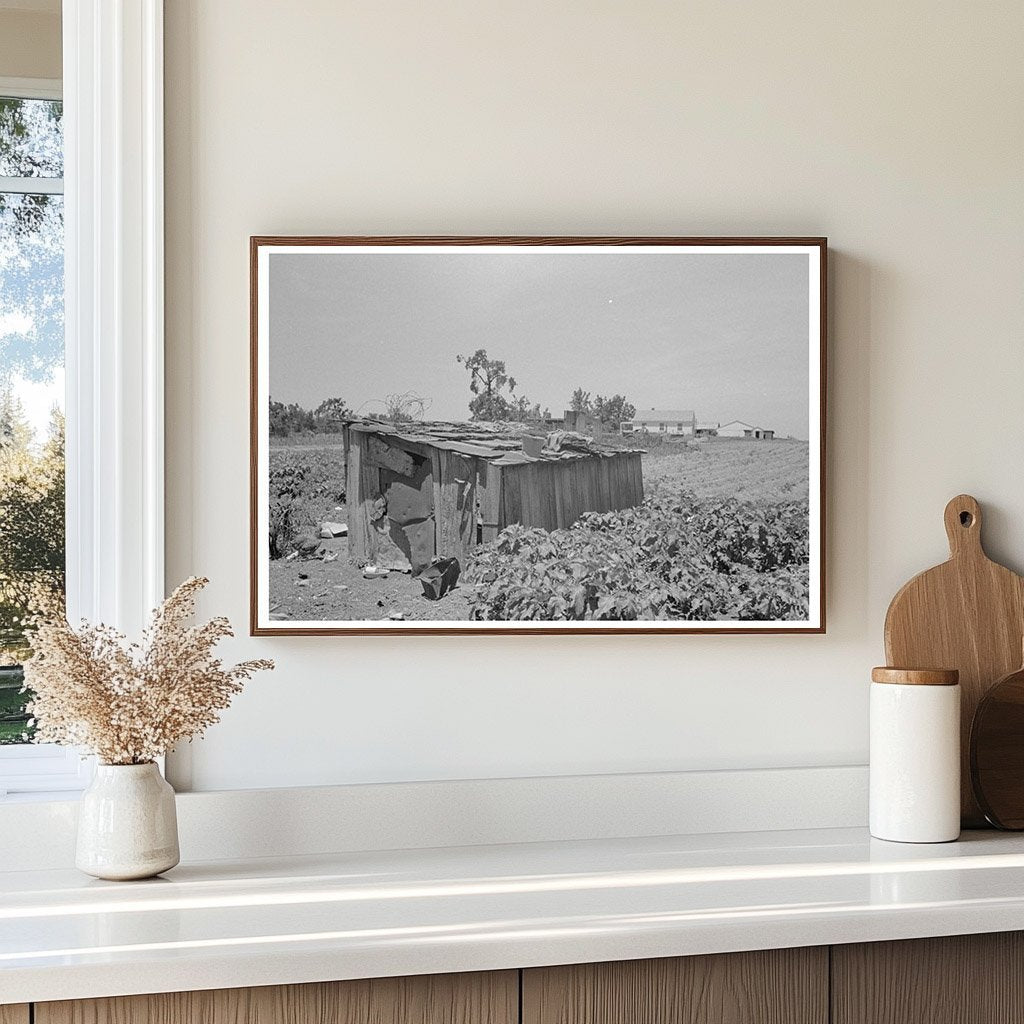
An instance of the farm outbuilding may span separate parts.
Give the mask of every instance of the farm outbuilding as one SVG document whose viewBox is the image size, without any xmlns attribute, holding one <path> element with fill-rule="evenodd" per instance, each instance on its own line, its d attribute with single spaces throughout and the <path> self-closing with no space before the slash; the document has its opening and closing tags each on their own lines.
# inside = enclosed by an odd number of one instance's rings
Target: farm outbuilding
<svg viewBox="0 0 1024 1024">
<path fill-rule="evenodd" d="M 754 440 L 770 440 L 774 438 L 774 430 L 756 426 L 740 421 L 732 421 L 719 427 L 717 431 L 717 437 L 742 438 Z"/>
<path fill-rule="evenodd" d="M 593 439 L 558 431 L 540 437 L 484 424 L 444 423 L 390 423 L 362 420 L 347 423 L 344 428 L 349 555 L 356 562 L 421 572 L 436 556 L 464 559 L 478 545 L 493 540 L 503 528 L 516 523 L 551 530 L 570 527 L 582 514 L 633 507 L 643 501 L 641 451 L 601 444 Z"/>
</svg>

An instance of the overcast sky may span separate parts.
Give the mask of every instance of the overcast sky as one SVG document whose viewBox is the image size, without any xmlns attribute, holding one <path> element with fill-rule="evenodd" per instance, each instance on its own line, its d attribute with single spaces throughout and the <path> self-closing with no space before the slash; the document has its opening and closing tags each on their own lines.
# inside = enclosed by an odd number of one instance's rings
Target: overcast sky
<svg viewBox="0 0 1024 1024">
<path fill-rule="evenodd" d="M 577 385 L 595 394 L 623 393 L 639 409 L 694 409 L 699 420 L 724 423 L 736 419 L 802 438 L 808 438 L 808 256 L 790 253 L 701 255 L 680 250 L 653 254 L 610 253 L 414 254 L 399 250 L 384 254 L 270 254 L 270 393 L 273 399 L 314 408 L 326 397 L 341 397 L 356 411 L 379 411 L 386 394 L 413 391 L 432 401 L 426 419 L 468 419 L 469 375 L 455 358 L 485 347 L 490 357 L 504 360 L 521 393 L 560 416 Z"/>
</svg>

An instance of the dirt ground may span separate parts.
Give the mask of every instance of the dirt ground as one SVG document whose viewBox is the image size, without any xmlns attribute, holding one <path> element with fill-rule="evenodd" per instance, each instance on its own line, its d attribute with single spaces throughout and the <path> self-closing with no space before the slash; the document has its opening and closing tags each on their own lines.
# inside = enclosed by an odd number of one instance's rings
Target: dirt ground
<svg viewBox="0 0 1024 1024">
<path fill-rule="evenodd" d="M 337 560 L 326 562 L 320 557 L 270 561 L 270 619 L 278 621 L 311 620 L 358 620 L 385 621 L 400 613 L 405 621 L 426 620 L 457 621 L 469 618 L 467 588 L 461 583 L 437 602 L 424 598 L 421 584 L 408 573 L 391 572 L 386 578 L 367 580 L 348 557 L 348 543 L 346 538 L 321 541 L 323 552 L 337 553 Z"/>
</svg>

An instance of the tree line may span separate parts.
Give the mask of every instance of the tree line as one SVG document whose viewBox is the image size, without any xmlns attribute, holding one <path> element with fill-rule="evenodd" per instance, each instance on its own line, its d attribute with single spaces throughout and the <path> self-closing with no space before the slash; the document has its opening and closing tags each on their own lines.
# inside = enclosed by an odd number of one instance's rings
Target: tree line
<svg viewBox="0 0 1024 1024">
<path fill-rule="evenodd" d="M 518 383 L 508 370 L 505 360 L 490 358 L 486 349 L 480 348 L 470 355 L 457 355 L 456 360 L 469 374 L 470 399 L 468 409 L 472 421 L 503 422 L 540 422 L 553 420 L 552 412 L 517 391 Z M 342 398 L 335 397 L 324 400 L 316 409 L 308 410 L 295 403 L 287 404 L 270 399 L 269 428 L 271 436 L 286 436 L 293 433 L 336 433 L 341 422 L 358 417 Z M 577 387 L 570 397 L 568 407 L 571 411 L 588 414 L 598 421 L 605 430 L 617 431 L 621 423 L 632 418 L 636 412 L 636 407 L 620 394 L 601 396 Z M 407 422 L 421 418 L 430 406 L 430 401 L 412 391 L 387 396 L 374 403 L 383 407 L 383 411 L 360 413 L 361 417 L 395 423 Z"/>
<path fill-rule="evenodd" d="M 271 436 L 287 436 L 293 433 L 337 432 L 339 426 L 339 422 L 352 417 L 352 413 L 342 398 L 329 398 L 320 403 L 315 410 L 308 410 L 296 403 L 285 404 L 271 398 L 269 404 L 269 431 Z"/>
<path fill-rule="evenodd" d="M 516 394 L 517 382 L 509 373 L 504 360 L 489 358 L 487 351 L 482 348 L 470 355 L 456 357 L 470 374 L 470 390 L 474 397 L 468 402 L 472 420 L 520 422 L 530 420 L 542 421 L 553 419 L 550 410 L 530 401 L 526 396 Z M 571 396 L 569 407 L 571 411 L 589 414 L 598 420 L 606 430 L 618 430 L 622 421 L 631 419 L 636 413 L 636 407 L 627 401 L 625 395 L 595 396 L 578 386 Z"/>
</svg>

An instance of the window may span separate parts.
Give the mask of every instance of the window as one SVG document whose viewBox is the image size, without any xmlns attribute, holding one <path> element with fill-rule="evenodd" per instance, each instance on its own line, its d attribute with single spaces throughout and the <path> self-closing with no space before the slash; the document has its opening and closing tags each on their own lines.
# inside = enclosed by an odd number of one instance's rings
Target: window
<svg viewBox="0 0 1024 1024">
<path fill-rule="evenodd" d="M 63 113 L 60 82 L 0 80 L 0 797 L 7 791 L 58 791 L 82 788 L 88 770 L 76 753 L 52 745 L 34 745 L 19 662 L 29 653 L 31 640 L 25 629 L 25 612 L 42 602 L 63 604 L 65 580 L 64 352 L 64 252 Z"/>
<path fill-rule="evenodd" d="M 21 691 L 22 675 L 18 663 L 31 649 L 24 619 L 34 606 L 63 602 L 65 573 L 63 372 L 64 352 L 64 225 L 62 100 L 44 96 L 5 95 L 0 84 L 0 745 L 20 744 L 31 738 L 31 725 L 24 708 L 26 697 Z"/>
<path fill-rule="evenodd" d="M 18 197 L 56 196 L 36 205 L 61 210 L 65 227 L 64 352 L 66 405 L 65 532 L 59 531 L 59 515 L 45 535 L 51 540 L 67 538 L 63 577 L 69 617 L 109 623 L 138 636 L 147 613 L 164 596 L 163 541 L 163 65 L 161 0 L 111 0 L 102 4 L 65 0 L 63 8 L 63 83 L 0 78 L 0 98 L 63 102 L 60 119 L 68 171 L 64 189 L 52 144 L 38 165 L 8 164 L 0 173 L 0 190 L 7 205 L 32 202 Z M 0 793 L 59 793 L 82 788 L 91 776 L 91 765 L 74 751 L 37 744 L 0 744 Z M 19 129 L 6 146 L 27 146 L 31 137 Z M 54 362 L 51 385 L 59 393 L 60 365 Z M 14 243 L 9 229 L 0 235 L 10 254 Z M 61 303 L 58 297 L 44 311 L 59 315 Z M 10 349 L 0 348 L 0 369 L 7 365 Z M 49 401 L 36 402 L 45 425 Z M 44 376 L 41 363 L 26 368 Z"/>
</svg>

